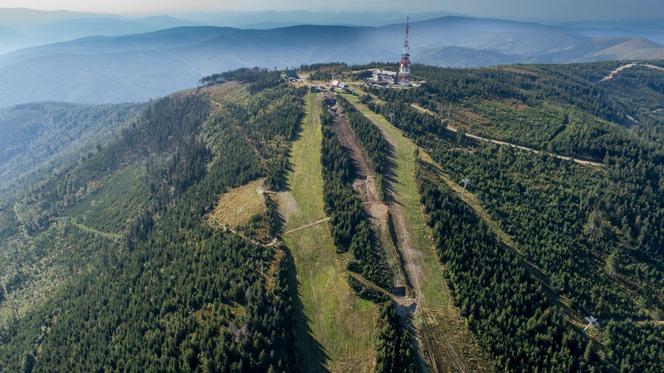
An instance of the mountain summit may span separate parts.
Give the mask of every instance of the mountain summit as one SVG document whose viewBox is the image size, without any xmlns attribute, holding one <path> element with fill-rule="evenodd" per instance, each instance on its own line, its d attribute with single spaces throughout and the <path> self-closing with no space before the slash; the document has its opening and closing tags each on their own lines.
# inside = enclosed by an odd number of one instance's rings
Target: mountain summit
<svg viewBox="0 0 664 373">
<path fill-rule="evenodd" d="M 302 25 L 266 30 L 251 30 L 223 27 L 180 27 L 148 33 L 108 37 L 93 37 L 21 50 L 0 57 L 0 107 L 26 102 L 54 100 L 89 103 L 112 103 L 147 100 L 193 85 L 204 75 L 244 67 L 284 68 L 319 62 L 342 62 L 360 64 L 375 61 L 397 62 L 400 58 L 404 24 L 393 24 L 379 27 L 315 26 Z M 588 37 L 562 27 L 500 20 L 449 16 L 412 23 L 411 52 L 413 62 L 442 66 L 482 66 L 513 63 L 549 63 L 582 62 L 615 59 L 648 59 L 664 57 L 664 48 L 653 42 L 625 37 Z"/>
</svg>

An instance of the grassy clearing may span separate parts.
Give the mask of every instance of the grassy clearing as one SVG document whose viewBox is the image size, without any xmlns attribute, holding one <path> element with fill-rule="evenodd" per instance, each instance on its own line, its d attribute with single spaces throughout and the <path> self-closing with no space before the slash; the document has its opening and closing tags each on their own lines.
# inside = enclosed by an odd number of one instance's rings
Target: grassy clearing
<svg viewBox="0 0 664 373">
<path fill-rule="evenodd" d="M 414 323 L 419 332 L 424 358 L 439 371 L 491 371 L 495 370 L 488 354 L 482 350 L 451 301 L 449 290 L 442 276 L 442 269 L 435 252 L 433 243 L 419 199 L 419 192 L 415 176 L 418 147 L 398 129 L 390 124 L 383 116 L 374 113 L 365 105 L 360 102 L 358 96 L 346 95 L 347 99 L 361 112 L 382 130 L 385 135 L 395 147 L 395 183 L 391 186 L 398 197 L 398 206 L 404 218 L 412 248 L 418 253 L 410 258 L 419 269 L 419 280 L 414 285 L 418 295 L 418 311 Z"/>
<path fill-rule="evenodd" d="M 294 258 L 297 274 L 299 296 L 307 319 L 299 323 L 297 346 L 303 371 L 320 371 L 324 367 L 337 372 L 360 371 L 367 372 L 373 370 L 375 355 L 373 337 L 377 308 L 372 303 L 359 299 L 347 285 L 346 257 L 336 254 L 328 224 L 324 223 L 290 233 L 284 239 Z M 324 218 L 323 185 L 320 155 L 322 136 L 320 124 L 320 103 L 316 95 L 310 94 L 307 98 L 307 112 L 300 137 L 293 145 L 291 156 L 293 170 L 289 175 L 290 192 L 280 193 L 278 197 L 281 212 L 286 220 L 285 232 Z M 323 351 L 324 358 L 320 360 L 317 343 Z M 309 332 L 315 341 L 308 337 Z"/>
<path fill-rule="evenodd" d="M 395 147 L 395 182 L 392 186 L 399 198 L 412 246 L 420 252 L 418 258 L 421 275 L 422 306 L 429 308 L 438 308 L 446 306 L 449 300 L 449 292 L 443 281 L 439 264 L 426 225 L 426 221 L 420 206 L 418 188 L 415 177 L 415 170 L 417 146 L 408 139 L 396 128 L 390 125 L 384 117 L 374 113 L 365 105 L 360 103 L 358 96 L 346 96 L 352 104 L 374 123 L 378 125 Z"/>
<path fill-rule="evenodd" d="M 200 93 L 208 96 L 213 105 L 213 109 L 221 107 L 221 102 L 239 103 L 246 99 L 249 95 L 246 85 L 235 82 L 227 82 L 227 83 L 206 87 L 200 89 Z"/>
<path fill-rule="evenodd" d="M 262 196 L 264 179 L 261 178 L 231 190 L 221 195 L 215 208 L 210 215 L 210 221 L 224 226 L 237 227 L 247 224 L 255 216 L 266 212 L 266 207 L 263 195 Z"/>
</svg>

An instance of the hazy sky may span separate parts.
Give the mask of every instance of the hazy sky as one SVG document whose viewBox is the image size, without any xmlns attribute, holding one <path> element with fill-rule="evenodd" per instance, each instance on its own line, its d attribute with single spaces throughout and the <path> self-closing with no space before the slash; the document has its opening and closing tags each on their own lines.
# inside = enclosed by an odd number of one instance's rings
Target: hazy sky
<svg viewBox="0 0 664 373">
<path fill-rule="evenodd" d="M 224 9 L 241 10 L 306 10 L 319 11 L 326 10 L 335 11 L 380 10 L 418 12 L 437 10 L 452 11 L 471 15 L 508 18 L 553 19 L 593 19 L 664 18 L 664 0 L 400 0 L 238 0 L 62 0 L 0 0 L 0 7 L 21 7 L 53 10 L 62 9 L 109 13 L 158 13 L 188 10 Z"/>
</svg>

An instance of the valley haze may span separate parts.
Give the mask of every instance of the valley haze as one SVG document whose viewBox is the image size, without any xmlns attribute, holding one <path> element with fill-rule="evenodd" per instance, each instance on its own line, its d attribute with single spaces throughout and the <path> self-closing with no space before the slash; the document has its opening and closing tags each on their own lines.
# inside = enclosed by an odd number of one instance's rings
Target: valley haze
<svg viewBox="0 0 664 373">
<path fill-rule="evenodd" d="M 36 101 L 60 101 L 78 103 L 110 103 L 146 101 L 180 89 L 195 86 L 202 76 L 243 67 L 286 68 L 314 63 L 341 62 L 349 64 L 398 61 L 404 25 L 397 13 L 380 13 L 374 17 L 364 17 L 370 22 L 396 22 L 378 26 L 338 26 L 324 24 L 345 19 L 359 21 L 352 13 L 333 15 L 319 14 L 322 25 L 297 25 L 269 29 L 198 26 L 194 22 L 172 17 L 155 17 L 131 19 L 115 19 L 98 16 L 43 25 L 47 20 L 72 17 L 66 13 L 45 19 L 33 15 L 35 28 L 56 29 L 66 25 L 72 35 L 81 32 L 96 34 L 106 31 L 109 36 L 91 36 L 79 39 L 18 50 L 0 56 L 0 107 Z M 536 23 L 458 16 L 448 16 L 421 20 L 426 16 L 418 14 L 411 26 L 411 50 L 413 62 L 445 67 L 474 67 L 521 63 L 563 63 L 614 60 L 646 60 L 664 58 L 664 47 L 644 37 L 651 34 L 656 38 L 663 32 L 648 22 L 643 30 L 634 25 L 628 30 L 607 28 L 592 24 L 550 25 Z M 305 18 L 306 14 L 290 13 L 292 22 Z"/>
</svg>

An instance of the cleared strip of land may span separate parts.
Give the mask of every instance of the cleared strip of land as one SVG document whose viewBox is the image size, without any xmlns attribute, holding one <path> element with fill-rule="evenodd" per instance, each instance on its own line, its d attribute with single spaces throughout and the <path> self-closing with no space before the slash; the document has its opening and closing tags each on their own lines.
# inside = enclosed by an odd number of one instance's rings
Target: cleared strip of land
<svg viewBox="0 0 664 373">
<path fill-rule="evenodd" d="M 535 149 L 499 140 L 491 139 L 468 133 L 465 133 L 465 136 L 474 140 L 482 142 L 487 142 L 502 146 L 506 146 L 536 154 L 542 153 L 542 151 Z M 575 163 L 587 166 L 599 167 L 603 168 L 606 166 L 602 163 L 561 155 L 551 153 L 547 153 L 549 156 L 563 160 L 575 162 Z M 434 116 L 435 118 L 436 114 L 431 111 L 416 104 L 411 104 L 411 107 L 422 113 Z M 446 130 L 456 133 L 458 132 L 458 128 L 448 125 Z"/>
<path fill-rule="evenodd" d="M 300 137 L 293 145 L 291 156 L 292 171 L 288 177 L 290 191 L 276 194 L 280 212 L 286 220 L 284 231 L 292 231 L 283 237 L 294 258 L 299 297 L 303 307 L 305 320 L 298 320 L 296 348 L 301 359 L 300 365 L 303 371 L 368 372 L 373 370 L 375 362 L 375 350 L 373 344 L 375 322 L 378 315 L 376 305 L 358 298 L 347 283 L 346 257 L 336 253 L 329 226 L 326 222 L 312 225 L 306 229 L 293 230 L 319 221 L 326 218 L 324 210 L 322 170 L 320 158 L 322 136 L 320 120 L 321 108 L 319 97 L 310 93 L 307 97 L 307 111 Z"/>
<path fill-rule="evenodd" d="M 449 290 L 443 278 L 441 266 L 435 253 L 433 243 L 419 199 L 419 193 L 415 175 L 418 147 L 397 128 L 389 124 L 385 118 L 372 112 L 368 107 L 360 102 L 358 96 L 344 95 L 348 100 L 380 129 L 395 148 L 393 195 L 395 202 L 390 205 L 390 211 L 394 217 L 400 250 L 404 259 L 406 272 L 416 294 L 417 302 L 417 310 L 414 320 L 424 357 L 432 371 L 459 371 L 464 372 L 493 370 L 491 359 L 479 346 L 450 300 Z"/>
<path fill-rule="evenodd" d="M 70 224 L 84 232 L 98 236 L 114 242 L 120 242 L 124 237 L 124 235 L 120 233 L 106 232 L 101 231 L 78 222 L 75 218 L 69 217 L 64 217 L 60 218 L 56 218 L 56 221 L 63 222 L 66 224 Z"/>
<path fill-rule="evenodd" d="M 434 178 L 438 179 L 447 186 L 482 219 L 501 242 L 516 255 L 520 258 L 525 269 L 543 285 L 552 302 L 558 305 L 568 318 L 569 321 L 577 327 L 583 327 L 585 324 L 583 316 L 571 307 L 571 301 L 566 297 L 555 292 L 550 286 L 550 281 L 547 275 L 538 267 L 527 259 L 525 253 L 519 248 L 510 235 L 506 233 L 484 208 L 479 198 L 473 193 L 464 189 L 448 175 L 443 172 L 441 165 L 434 161 L 428 153 L 421 151 L 420 156 L 422 160 L 430 165 L 434 171 Z"/>
<path fill-rule="evenodd" d="M 388 261 L 394 272 L 395 276 L 394 286 L 407 286 L 406 276 L 400 263 L 401 259 L 397 250 L 392 241 L 388 224 L 388 206 L 382 199 L 379 186 L 376 181 L 376 176 L 370 165 L 366 152 L 360 144 L 345 115 L 341 106 L 337 104 L 331 112 L 335 118 L 333 129 L 342 145 L 344 146 L 355 163 L 357 176 L 353 184 L 354 189 L 362 201 L 365 209 L 379 238 L 380 246 L 385 250 Z M 402 299 L 400 301 L 408 302 L 408 300 Z"/>
<path fill-rule="evenodd" d="M 419 150 L 418 154 L 422 160 L 432 165 L 436 172 L 436 176 L 456 193 L 491 229 L 505 246 L 510 249 L 521 259 L 524 266 L 531 274 L 541 282 L 545 290 L 555 304 L 557 304 L 567 317 L 569 322 L 578 327 L 583 327 L 585 323 L 582 315 L 571 307 L 571 301 L 566 297 L 559 294 L 551 289 L 549 285 L 550 281 L 540 268 L 527 260 L 524 253 L 518 247 L 510 235 L 504 232 L 497 223 L 484 208 L 480 200 L 471 192 L 467 191 L 463 192 L 463 188 L 442 171 L 442 166 L 433 160 L 425 151 Z M 499 142 L 467 134 L 466 136 L 484 141 L 488 141 L 497 143 L 501 145 L 506 145 L 537 153 L 540 152 L 533 149 L 522 147 L 507 143 Z M 555 156 L 562 159 L 571 160 L 581 164 L 597 166 L 603 166 L 602 164 L 572 159 L 568 157 L 560 156 Z M 428 110 L 417 105 L 413 104 L 411 106 L 421 112 L 432 115 L 436 115 Z M 457 128 L 449 127 L 447 129 L 456 132 Z"/>
<path fill-rule="evenodd" d="M 631 68 L 640 66 L 659 71 L 664 72 L 664 68 L 662 67 L 650 64 L 631 63 L 625 64 L 618 67 L 605 76 L 600 82 L 608 81 L 613 79 L 623 71 L 623 70 Z"/>
</svg>

